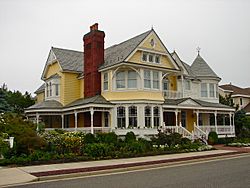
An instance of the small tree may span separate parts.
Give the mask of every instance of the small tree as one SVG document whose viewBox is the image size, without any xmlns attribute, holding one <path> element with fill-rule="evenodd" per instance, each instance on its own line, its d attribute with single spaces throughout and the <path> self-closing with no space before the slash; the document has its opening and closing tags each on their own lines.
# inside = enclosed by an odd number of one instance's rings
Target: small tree
<svg viewBox="0 0 250 188">
<path fill-rule="evenodd" d="M 216 144 L 217 142 L 218 144 L 218 134 L 216 132 L 212 131 L 210 133 L 209 131 L 208 138 L 208 143 L 212 145 Z"/>
</svg>

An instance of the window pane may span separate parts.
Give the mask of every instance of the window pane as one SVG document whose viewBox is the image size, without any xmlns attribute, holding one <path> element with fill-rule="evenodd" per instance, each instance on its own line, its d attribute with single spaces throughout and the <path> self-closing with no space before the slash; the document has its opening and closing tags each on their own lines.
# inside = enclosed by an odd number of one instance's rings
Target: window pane
<svg viewBox="0 0 250 188">
<path fill-rule="evenodd" d="M 128 88 L 137 88 L 137 73 L 134 71 L 128 71 Z"/>
<path fill-rule="evenodd" d="M 159 73 L 155 71 L 153 71 L 153 88 L 155 89 L 159 89 Z"/>
<path fill-rule="evenodd" d="M 108 73 L 105 73 L 104 76 L 104 86 L 103 84 L 104 90 L 108 90 Z"/>
<path fill-rule="evenodd" d="M 153 55 L 151 54 L 149 54 L 149 62 L 153 62 Z"/>
<path fill-rule="evenodd" d="M 125 72 L 124 71 L 122 72 L 118 72 L 116 75 L 116 88 L 125 88 Z"/>
<path fill-rule="evenodd" d="M 157 54 L 155 57 L 155 61 L 156 63 L 160 63 L 160 58 Z"/>
<path fill-rule="evenodd" d="M 151 72 L 148 70 L 144 70 L 144 87 L 147 88 L 151 88 Z"/>
<path fill-rule="evenodd" d="M 212 83 L 209 84 L 209 89 L 210 97 L 214 97 L 215 96 L 214 91 L 214 84 Z"/>
<path fill-rule="evenodd" d="M 151 107 L 150 106 L 146 106 L 144 110 L 145 110 L 144 114 L 145 112 L 145 126 L 148 128 L 152 127 L 151 126 Z"/>
<path fill-rule="evenodd" d="M 126 117 L 125 116 L 125 107 L 121 106 L 117 108 L 117 127 L 120 128 L 125 128 Z"/>
<path fill-rule="evenodd" d="M 163 90 L 166 90 L 164 91 L 168 90 L 168 80 L 164 79 L 163 82 Z"/>
<path fill-rule="evenodd" d="M 130 106 L 129 109 L 129 126 L 130 128 L 137 127 L 137 107 L 135 106 Z"/>
<path fill-rule="evenodd" d="M 147 61 L 147 53 L 143 53 L 142 58 L 143 61 Z"/>
<path fill-rule="evenodd" d="M 207 97 L 208 96 L 207 91 L 207 84 L 205 83 L 201 83 L 201 97 Z"/>
<path fill-rule="evenodd" d="M 57 84 L 55 84 L 55 95 L 58 96 L 59 94 L 59 85 Z"/>
</svg>

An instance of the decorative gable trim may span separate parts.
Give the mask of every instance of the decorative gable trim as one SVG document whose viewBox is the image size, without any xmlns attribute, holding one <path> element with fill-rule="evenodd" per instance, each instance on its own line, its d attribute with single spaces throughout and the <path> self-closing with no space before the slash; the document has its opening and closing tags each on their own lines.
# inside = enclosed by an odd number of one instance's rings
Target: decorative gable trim
<svg viewBox="0 0 250 188">
<path fill-rule="evenodd" d="M 199 104 L 190 98 L 188 99 L 187 99 L 179 104 L 177 105 L 180 106 L 197 106 L 195 107 L 199 106 L 200 108 L 200 104 Z"/>
</svg>

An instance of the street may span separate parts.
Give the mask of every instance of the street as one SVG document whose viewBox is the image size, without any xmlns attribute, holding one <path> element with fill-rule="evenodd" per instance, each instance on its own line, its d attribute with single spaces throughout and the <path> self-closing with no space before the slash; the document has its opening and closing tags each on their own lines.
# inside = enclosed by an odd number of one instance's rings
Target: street
<svg viewBox="0 0 250 188">
<path fill-rule="evenodd" d="M 36 188 L 53 188 L 57 187 L 64 188 L 68 187 L 104 188 L 143 188 L 147 187 L 152 188 L 165 188 L 169 187 L 180 188 L 206 188 L 243 188 L 250 187 L 250 155 L 242 156 L 242 157 L 227 159 L 206 162 L 196 163 L 192 163 L 181 165 L 172 166 L 136 171 L 104 175 L 71 179 L 67 179 L 45 182 L 38 182 L 17 186 L 15 187 Z"/>
</svg>

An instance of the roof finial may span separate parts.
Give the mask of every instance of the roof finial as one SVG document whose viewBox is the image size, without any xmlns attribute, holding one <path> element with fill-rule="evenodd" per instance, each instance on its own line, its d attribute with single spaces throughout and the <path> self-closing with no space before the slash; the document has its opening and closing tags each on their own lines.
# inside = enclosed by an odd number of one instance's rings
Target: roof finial
<svg viewBox="0 0 250 188">
<path fill-rule="evenodd" d="M 151 26 L 151 30 L 153 30 L 153 23 Z"/>
<path fill-rule="evenodd" d="M 202 49 L 198 46 L 196 49 L 198 53 L 199 56 L 200 54 L 200 50 Z"/>
</svg>

